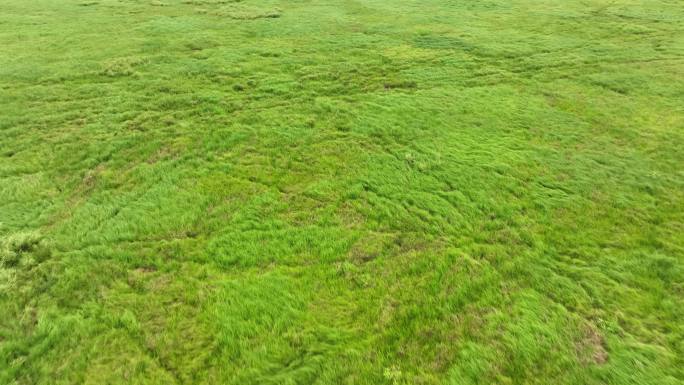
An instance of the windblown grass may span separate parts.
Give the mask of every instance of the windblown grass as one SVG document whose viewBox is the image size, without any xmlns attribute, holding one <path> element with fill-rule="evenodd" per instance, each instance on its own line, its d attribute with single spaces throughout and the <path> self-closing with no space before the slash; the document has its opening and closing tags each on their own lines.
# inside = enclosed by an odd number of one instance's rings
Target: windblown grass
<svg viewBox="0 0 684 385">
<path fill-rule="evenodd" d="M 684 11 L 681 2 L 661 0 L 421 1 L 3 0 L 0 23 L 0 384 L 681 384 L 684 379 Z"/>
</svg>

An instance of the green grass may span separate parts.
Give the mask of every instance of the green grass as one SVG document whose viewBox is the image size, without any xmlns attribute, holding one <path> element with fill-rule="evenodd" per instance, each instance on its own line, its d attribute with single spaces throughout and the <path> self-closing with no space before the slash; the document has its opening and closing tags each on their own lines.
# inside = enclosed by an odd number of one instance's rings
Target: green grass
<svg viewBox="0 0 684 385">
<path fill-rule="evenodd" d="M 683 384 L 684 380 L 684 9 L 680 0 L 394 0 L 242 0 L 0 0 L 0 384 L 452 384 Z"/>
</svg>

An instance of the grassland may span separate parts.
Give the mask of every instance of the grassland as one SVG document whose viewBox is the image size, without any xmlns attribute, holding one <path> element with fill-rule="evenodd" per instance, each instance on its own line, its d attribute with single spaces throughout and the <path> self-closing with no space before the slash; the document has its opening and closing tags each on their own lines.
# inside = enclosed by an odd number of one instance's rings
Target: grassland
<svg viewBox="0 0 684 385">
<path fill-rule="evenodd" d="M 684 383 L 684 3 L 678 0 L 363 0 L 246 0 L 239 2 L 212 0 L 0 0 L 0 384 L 452 384 L 606 384 L 671 385 Z"/>
</svg>

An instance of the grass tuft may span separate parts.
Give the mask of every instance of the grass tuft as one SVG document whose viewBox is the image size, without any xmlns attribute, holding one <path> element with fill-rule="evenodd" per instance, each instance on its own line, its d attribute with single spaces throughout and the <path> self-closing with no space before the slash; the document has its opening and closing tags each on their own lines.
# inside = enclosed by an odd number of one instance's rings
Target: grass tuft
<svg viewBox="0 0 684 385">
<path fill-rule="evenodd" d="M 112 77 L 131 76 L 136 74 L 135 68 L 146 63 L 146 61 L 140 58 L 132 57 L 124 57 L 109 60 L 104 63 L 100 72 L 100 74 L 105 76 Z"/>
</svg>

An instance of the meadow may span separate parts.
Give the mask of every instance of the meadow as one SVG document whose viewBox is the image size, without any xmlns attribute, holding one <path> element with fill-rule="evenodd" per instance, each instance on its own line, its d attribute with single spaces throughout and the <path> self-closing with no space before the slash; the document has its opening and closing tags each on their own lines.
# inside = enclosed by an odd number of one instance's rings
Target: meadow
<svg viewBox="0 0 684 385">
<path fill-rule="evenodd" d="M 684 385 L 684 2 L 673 0 L 0 0 L 0 384 L 233 384 L 484 385 L 561 384 Z"/>
</svg>

